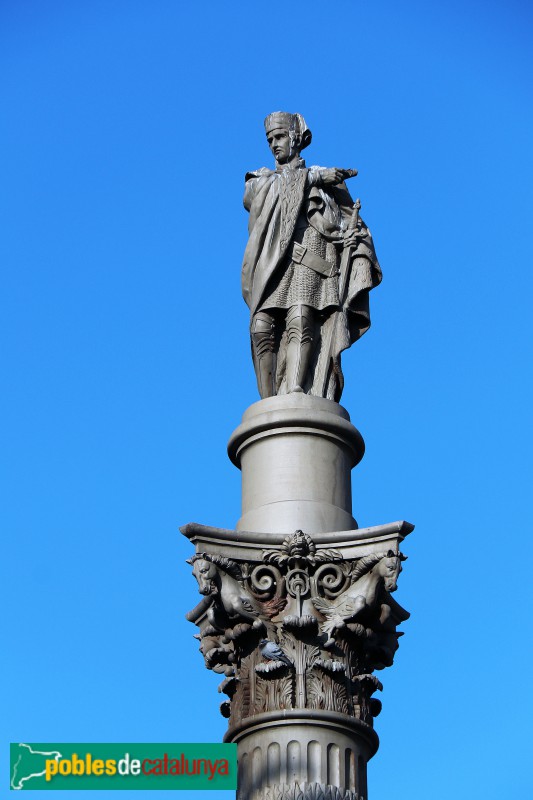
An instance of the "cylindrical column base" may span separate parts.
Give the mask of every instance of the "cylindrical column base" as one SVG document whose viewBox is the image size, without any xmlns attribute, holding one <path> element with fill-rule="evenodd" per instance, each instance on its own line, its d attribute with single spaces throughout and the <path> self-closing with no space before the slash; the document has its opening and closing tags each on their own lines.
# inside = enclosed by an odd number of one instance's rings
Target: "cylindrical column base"
<svg viewBox="0 0 533 800">
<path fill-rule="evenodd" d="M 291 711 L 260 714 L 227 732 L 225 741 L 238 743 L 239 776 L 237 800 L 288 800 L 296 796 L 294 788 L 298 787 L 304 800 L 329 795 L 327 787 L 337 787 L 337 793 L 333 795 L 340 800 L 367 799 L 367 763 L 377 750 L 379 742 L 377 735 L 370 726 L 348 715 L 315 710 L 295 709 Z"/>
<path fill-rule="evenodd" d="M 242 470 L 242 514 L 236 529 L 266 533 L 290 533 L 298 529 L 311 533 L 356 529 L 357 524 L 352 515 L 351 470 L 363 457 L 365 443 L 356 428 L 351 424 L 348 412 L 336 402 L 299 393 L 270 397 L 254 404 L 245 411 L 241 424 L 232 435 L 228 447 L 230 459 Z"/>
</svg>

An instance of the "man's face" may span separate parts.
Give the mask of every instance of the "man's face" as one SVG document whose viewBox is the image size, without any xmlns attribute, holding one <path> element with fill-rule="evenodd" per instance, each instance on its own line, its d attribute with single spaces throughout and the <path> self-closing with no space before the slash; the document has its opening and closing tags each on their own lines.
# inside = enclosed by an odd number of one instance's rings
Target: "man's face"
<svg viewBox="0 0 533 800">
<path fill-rule="evenodd" d="M 270 149 L 278 163 L 283 164 L 287 162 L 291 156 L 290 147 L 290 142 L 289 133 L 287 129 L 278 128 L 271 131 L 267 134 L 267 139 Z"/>
</svg>

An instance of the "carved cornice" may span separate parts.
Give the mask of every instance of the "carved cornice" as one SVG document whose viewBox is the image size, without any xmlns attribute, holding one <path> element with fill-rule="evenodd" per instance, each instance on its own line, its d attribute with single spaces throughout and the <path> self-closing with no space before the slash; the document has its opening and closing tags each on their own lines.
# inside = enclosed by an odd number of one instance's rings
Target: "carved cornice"
<svg viewBox="0 0 533 800">
<path fill-rule="evenodd" d="M 287 533 L 262 533 L 232 530 L 206 526 L 192 521 L 179 529 L 196 546 L 198 551 L 205 550 L 218 553 L 230 553 L 236 557 L 258 561 L 262 560 L 262 552 L 267 548 L 278 549 L 282 546 Z M 401 543 L 407 535 L 414 530 L 414 524 L 401 520 L 392 523 L 346 531 L 319 533 L 313 533 L 312 537 L 317 550 L 334 547 L 340 551 L 345 559 L 356 557 L 361 550 L 381 549 Z"/>
</svg>

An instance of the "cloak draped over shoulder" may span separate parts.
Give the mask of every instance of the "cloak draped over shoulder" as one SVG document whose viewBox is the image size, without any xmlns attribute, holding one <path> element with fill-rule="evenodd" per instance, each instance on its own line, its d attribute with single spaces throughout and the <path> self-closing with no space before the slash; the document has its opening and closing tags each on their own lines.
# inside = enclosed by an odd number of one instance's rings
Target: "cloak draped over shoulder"
<svg viewBox="0 0 533 800">
<path fill-rule="evenodd" d="M 264 167 L 246 174 L 244 204 L 249 213 L 249 235 L 242 266 L 242 292 L 251 314 L 252 319 L 290 260 L 289 251 L 298 217 L 304 213 L 308 222 L 325 240 L 335 243 L 339 251 L 339 263 L 343 247 L 343 237 L 348 227 L 353 211 L 353 201 L 344 183 L 334 186 L 319 187 L 321 167 L 307 168 L 301 159 L 297 167 L 278 168 L 274 171 Z M 339 355 L 368 330 L 370 324 L 368 292 L 381 282 L 381 273 L 369 230 L 362 223 L 361 232 L 367 235 L 352 249 L 352 257 L 346 289 L 340 305 L 332 309 L 321 325 L 321 345 L 327 339 L 329 343 L 329 354 L 322 346 L 317 347 L 308 392 L 338 400 L 342 391 L 343 381 Z"/>
</svg>

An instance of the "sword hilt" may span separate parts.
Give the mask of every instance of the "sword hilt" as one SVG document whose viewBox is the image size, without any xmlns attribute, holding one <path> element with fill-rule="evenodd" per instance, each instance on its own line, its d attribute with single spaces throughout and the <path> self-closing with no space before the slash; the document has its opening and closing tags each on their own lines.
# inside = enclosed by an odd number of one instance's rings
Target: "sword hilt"
<svg viewBox="0 0 533 800">
<path fill-rule="evenodd" d="M 352 213 L 348 227 L 349 231 L 354 230 L 358 227 L 359 221 L 359 211 L 361 207 L 361 203 L 359 198 L 357 198 L 354 204 L 353 208 Z"/>
</svg>

